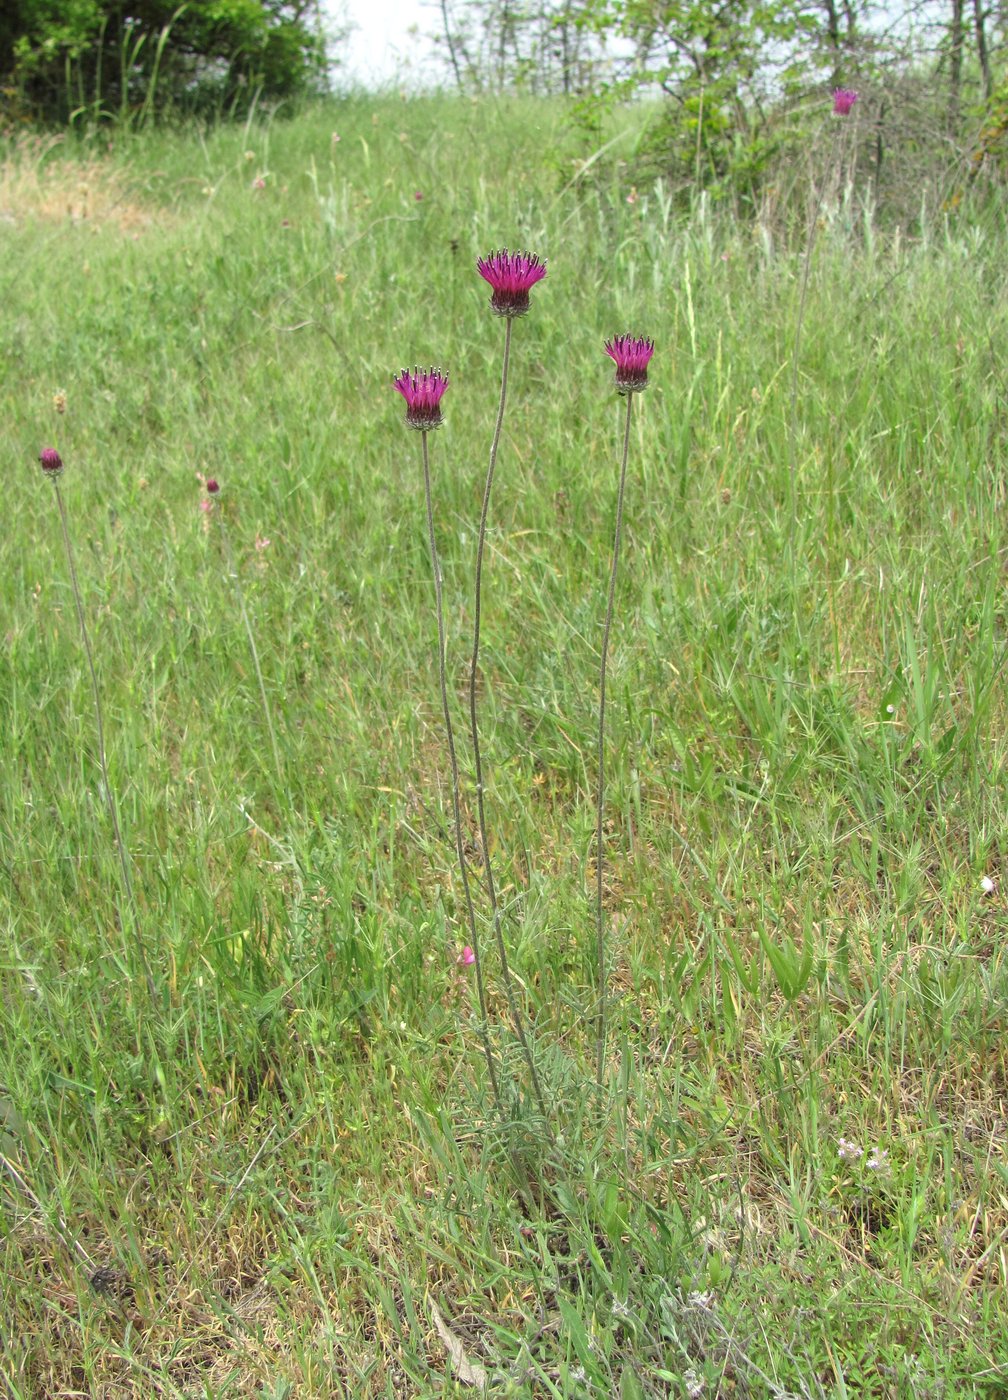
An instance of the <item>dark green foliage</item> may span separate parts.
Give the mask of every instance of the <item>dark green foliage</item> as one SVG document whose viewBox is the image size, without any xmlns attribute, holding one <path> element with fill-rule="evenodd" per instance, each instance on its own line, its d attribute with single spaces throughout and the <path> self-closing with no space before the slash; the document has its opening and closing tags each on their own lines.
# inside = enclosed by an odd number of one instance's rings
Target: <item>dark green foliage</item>
<svg viewBox="0 0 1008 1400">
<path fill-rule="evenodd" d="M 142 121 L 165 109 L 220 113 L 245 110 L 260 96 L 276 99 L 318 90 L 324 85 L 325 49 L 315 0 L 193 0 L 139 0 L 127 7 L 107 0 L 8 0 L 0 12 L 0 79 L 10 113 L 52 120 Z"/>
</svg>

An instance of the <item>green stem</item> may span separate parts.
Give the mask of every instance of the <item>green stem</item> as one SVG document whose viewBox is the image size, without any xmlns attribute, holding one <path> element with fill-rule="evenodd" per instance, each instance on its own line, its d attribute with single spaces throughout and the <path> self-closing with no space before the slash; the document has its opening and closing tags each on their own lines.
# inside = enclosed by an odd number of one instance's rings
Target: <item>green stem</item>
<svg viewBox="0 0 1008 1400">
<path fill-rule="evenodd" d="M 460 781 L 447 688 L 446 642 L 443 607 L 442 577 L 435 539 L 427 431 L 422 431 L 425 498 L 429 543 L 435 590 L 438 637 L 439 680 L 442 706 L 451 771 L 453 818 L 455 827 L 456 851 L 467 914 L 470 942 L 473 949 L 481 1020 L 479 1029 L 496 1106 L 502 1121 L 505 1116 L 490 1043 L 481 954 L 464 846 L 460 805 Z"/>
<path fill-rule="evenodd" d="M 604 751 L 607 657 L 613 612 L 622 525 L 624 494 L 628 458 L 633 392 L 627 394 L 625 430 L 617 502 L 612 561 L 602 642 L 597 765 L 598 769 L 596 851 L 596 924 L 599 991 L 596 1044 L 596 1076 L 598 1088 L 602 1089 L 606 1033 L 607 989 L 603 911 L 604 807 Z"/>
<path fill-rule="evenodd" d="M 233 582 L 250 649 L 271 745 L 278 787 L 277 792 L 278 799 L 282 799 L 285 792 L 284 774 L 254 635 L 247 609 L 241 584 L 223 514 L 219 514 L 221 536 L 224 546 L 228 570 Z"/>
<path fill-rule="evenodd" d="M 549 1115 L 514 991 L 503 934 L 501 917 L 493 874 L 485 811 L 483 771 L 479 739 L 476 696 L 480 645 L 482 570 L 489 508 L 506 402 L 512 327 L 512 317 L 505 321 L 506 329 L 499 403 L 484 491 L 478 538 L 475 581 L 474 634 L 469 683 L 470 722 L 473 750 L 479 826 L 486 885 L 496 943 L 501 964 L 503 981 L 511 1019 L 518 1035 L 538 1107 L 544 1123 L 549 1127 Z"/>
<path fill-rule="evenodd" d="M 152 1005 L 156 998 L 156 989 L 141 934 L 139 916 L 128 857 L 119 822 L 116 805 L 108 773 L 100 692 L 82 601 L 67 515 L 58 481 L 54 477 L 53 482 L 61 523 L 76 610 L 92 686 L 96 723 L 98 754 L 105 800 L 107 805 L 120 865 L 123 885 L 129 907 L 135 946 Z M 120 923 L 125 924 L 120 911 Z"/>
<path fill-rule="evenodd" d="M 840 678 L 841 660 L 839 638 L 839 628 L 836 607 L 836 585 L 834 576 L 835 556 L 835 492 L 833 458 L 832 451 L 827 458 L 827 564 L 826 568 L 828 597 L 833 649 L 834 672 L 836 679 Z"/>
</svg>

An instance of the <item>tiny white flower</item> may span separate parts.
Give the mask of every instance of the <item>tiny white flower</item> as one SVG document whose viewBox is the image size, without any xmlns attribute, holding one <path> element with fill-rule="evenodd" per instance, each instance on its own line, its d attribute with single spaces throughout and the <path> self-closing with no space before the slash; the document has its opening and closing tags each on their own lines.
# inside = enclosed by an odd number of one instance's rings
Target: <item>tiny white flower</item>
<svg viewBox="0 0 1008 1400">
<path fill-rule="evenodd" d="M 850 1161 L 858 1160 L 863 1154 L 863 1148 L 859 1145 L 842 1137 L 838 1139 L 837 1154 L 841 1160 Z"/>
<path fill-rule="evenodd" d="M 885 708 L 887 714 L 892 715 L 895 713 L 895 707 L 892 703 L 888 703 Z"/>
<path fill-rule="evenodd" d="M 874 1171 L 880 1171 L 888 1166 L 889 1154 L 888 1150 L 882 1149 L 875 1147 L 867 1159 L 865 1164 L 867 1169 Z"/>
<path fill-rule="evenodd" d="M 705 1387 L 703 1378 L 699 1376 L 695 1369 L 690 1367 L 683 1374 L 683 1379 L 688 1397 L 692 1400 L 700 1400 L 704 1393 Z"/>
<path fill-rule="evenodd" d="M 995 887 L 993 879 L 985 874 L 980 881 L 980 886 L 983 893 L 988 895 L 993 893 Z"/>
</svg>

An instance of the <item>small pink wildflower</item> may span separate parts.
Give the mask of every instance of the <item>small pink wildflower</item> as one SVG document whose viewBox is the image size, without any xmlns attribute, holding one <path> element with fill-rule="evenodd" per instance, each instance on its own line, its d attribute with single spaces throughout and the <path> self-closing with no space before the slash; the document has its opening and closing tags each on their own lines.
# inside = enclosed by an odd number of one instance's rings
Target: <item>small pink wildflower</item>
<svg viewBox="0 0 1008 1400">
<path fill-rule="evenodd" d="M 257 176 L 254 180 L 252 186 L 253 190 L 262 190 L 266 188 L 266 180 L 261 176 Z"/>
<path fill-rule="evenodd" d="M 213 508 L 213 502 L 208 498 L 202 498 L 199 504 L 199 508 L 202 512 L 207 513 L 211 512 Z"/>
<path fill-rule="evenodd" d="M 636 187 L 632 187 L 631 190 L 626 197 L 626 203 L 629 205 L 633 205 L 637 203 L 638 199 L 638 195 Z"/>
<path fill-rule="evenodd" d="M 262 536 L 257 532 L 254 543 L 254 546 L 257 551 L 261 553 L 269 547 L 271 543 L 270 539 Z"/>
<path fill-rule="evenodd" d="M 851 111 L 859 96 L 856 90 L 841 88 L 836 88 L 833 95 L 834 102 L 833 111 L 835 115 L 846 117 Z"/>
<path fill-rule="evenodd" d="M 459 967 L 469 967 L 475 963 L 475 955 L 471 945 L 465 945 L 457 960 Z"/>
<path fill-rule="evenodd" d="M 414 200 L 417 202 L 422 202 L 424 198 L 423 192 L 418 190 L 414 194 Z"/>
</svg>

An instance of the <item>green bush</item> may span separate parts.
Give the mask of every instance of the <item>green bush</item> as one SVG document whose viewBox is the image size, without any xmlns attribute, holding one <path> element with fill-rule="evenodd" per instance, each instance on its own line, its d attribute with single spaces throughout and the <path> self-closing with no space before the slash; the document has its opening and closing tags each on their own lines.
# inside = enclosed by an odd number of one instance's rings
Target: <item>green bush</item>
<svg viewBox="0 0 1008 1400">
<path fill-rule="evenodd" d="M 0 78 L 8 111 L 48 120 L 143 120 L 165 109 L 208 112 L 242 111 L 259 95 L 275 100 L 317 90 L 324 85 L 326 49 L 313 7 L 276 0 L 138 0 L 128 8 L 101 0 L 12 0 L 0 15 Z"/>
</svg>

